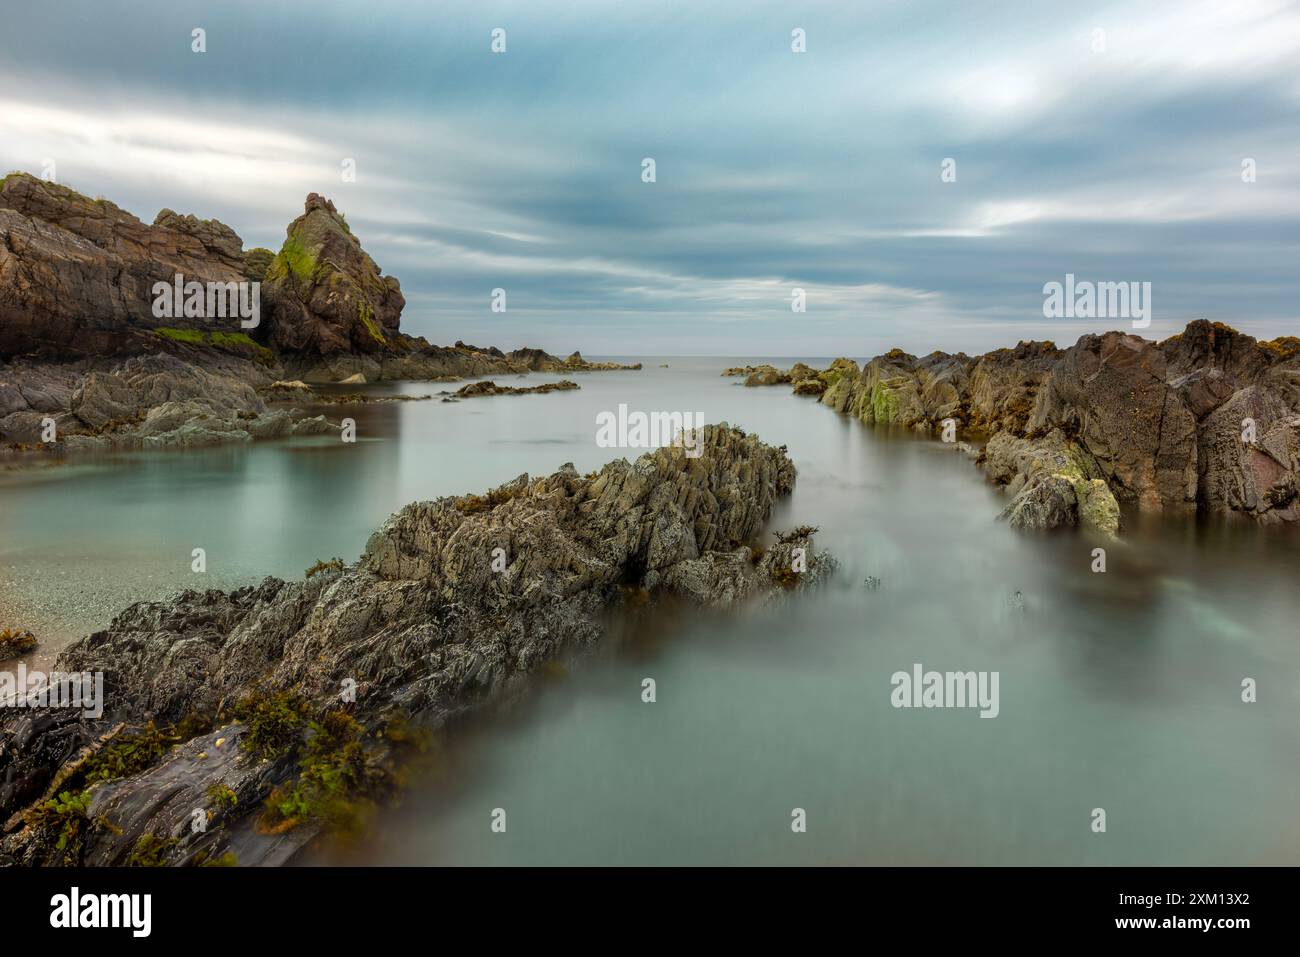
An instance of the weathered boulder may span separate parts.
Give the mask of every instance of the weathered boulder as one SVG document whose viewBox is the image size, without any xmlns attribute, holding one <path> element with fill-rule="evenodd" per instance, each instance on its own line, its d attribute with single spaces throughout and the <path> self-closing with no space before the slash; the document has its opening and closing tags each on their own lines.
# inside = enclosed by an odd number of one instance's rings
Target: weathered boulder
<svg viewBox="0 0 1300 957">
<path fill-rule="evenodd" d="M 1120 509 L 1095 460 L 1057 429 L 1036 439 L 1018 438 L 1005 430 L 990 438 L 981 455 L 987 476 L 997 484 L 1006 486 L 1011 499 L 1000 516 L 1014 526 L 1038 530 L 1082 525 L 1106 536 L 1114 536 L 1119 530 Z"/>
<path fill-rule="evenodd" d="M 750 387 L 791 383 L 791 375 L 770 365 L 762 365 L 756 368 L 745 378 L 744 385 Z"/>
<path fill-rule="evenodd" d="M 1100 336 L 1086 336 L 1062 355 L 1038 396 L 1035 408 L 1027 427 L 1031 432 L 1058 427 L 1078 436 L 1080 444 L 1096 459 L 1120 501 L 1133 501 L 1146 510 L 1195 508 L 1197 483 L 1197 420 L 1170 384 L 1166 358 L 1158 345 L 1130 334 L 1115 332 Z"/>
</svg>

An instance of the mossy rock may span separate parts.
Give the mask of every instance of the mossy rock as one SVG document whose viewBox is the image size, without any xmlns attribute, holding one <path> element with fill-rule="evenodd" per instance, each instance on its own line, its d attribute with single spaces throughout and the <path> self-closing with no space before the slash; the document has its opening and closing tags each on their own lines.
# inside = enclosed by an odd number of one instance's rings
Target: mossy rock
<svg viewBox="0 0 1300 957">
<path fill-rule="evenodd" d="M 261 364 L 270 365 L 276 360 L 272 351 L 242 332 L 208 331 L 190 328 L 160 327 L 153 330 L 154 334 L 169 341 L 204 347 L 214 348 L 223 351 L 249 356 Z"/>
<path fill-rule="evenodd" d="M 33 634 L 29 631 L 18 629 L 5 629 L 0 631 L 0 660 L 7 660 L 27 653 L 35 649 L 39 643 Z"/>
</svg>

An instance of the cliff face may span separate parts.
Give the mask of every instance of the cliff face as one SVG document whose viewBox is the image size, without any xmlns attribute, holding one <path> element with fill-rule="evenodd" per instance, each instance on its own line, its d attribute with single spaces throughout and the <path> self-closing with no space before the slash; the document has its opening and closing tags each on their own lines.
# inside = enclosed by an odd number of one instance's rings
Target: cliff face
<svg viewBox="0 0 1300 957">
<path fill-rule="evenodd" d="M 260 283 L 259 321 L 248 337 L 282 355 L 312 357 L 411 351 L 411 344 L 397 341 L 399 321 L 404 302 L 397 279 L 382 274 L 330 201 L 313 193 L 307 197 L 304 214 L 291 223 L 279 254 L 257 249 L 244 252 L 241 238 L 224 224 L 162 210 L 150 226 L 106 200 L 92 200 L 72 190 L 25 174 L 11 174 L 0 185 L 0 357 L 24 355 L 63 359 L 133 354 L 154 350 L 177 338 L 172 329 L 242 338 L 238 318 L 155 317 L 155 282 L 172 284 L 176 275 L 201 283 L 255 281 Z"/>
<path fill-rule="evenodd" d="M 68 188 L 25 174 L 11 174 L 0 181 L 0 357 L 29 354 L 65 359 L 144 351 L 157 344 L 153 331 L 161 327 L 193 325 L 153 317 L 154 283 L 172 283 L 177 272 L 198 282 L 236 282 L 246 279 L 241 240 L 226 226 L 162 211 L 151 226 L 106 200 L 92 200 Z"/>
<path fill-rule="evenodd" d="M 432 728 L 496 698 L 564 652 L 599 640 L 608 609 L 630 598 L 633 607 L 667 596 L 721 608 L 744 599 L 766 600 L 816 583 L 833 570 L 833 560 L 815 553 L 809 529 L 799 529 L 764 550 L 752 547 L 777 502 L 793 490 L 796 470 L 786 453 L 724 424 L 704 428 L 698 459 L 678 447 L 655 450 L 632 463 L 619 459 L 585 478 L 568 466 L 545 478 L 521 477 L 489 493 L 410 504 L 375 532 L 357 564 L 330 563 L 297 583 L 272 579 L 231 592 L 185 592 L 171 601 L 136 604 L 59 656 L 59 671 L 104 673 L 105 713 L 98 719 L 67 710 L 6 710 L 0 723 L 0 862 L 120 864 L 146 843 L 167 863 L 191 863 L 234 851 L 240 864 L 281 863 L 349 805 L 380 798 L 392 782 L 391 760 L 411 738 L 405 723 Z M 206 817 L 203 831 L 192 828 L 196 807 Z M 70 821 L 76 841 L 56 840 Z"/>
<path fill-rule="evenodd" d="M 302 215 L 289 224 L 281 250 L 243 249 L 242 239 L 227 225 L 163 209 L 150 226 L 113 204 L 21 172 L 0 179 L 0 360 L 22 356 L 60 361 L 146 353 L 186 342 L 253 359 L 259 346 L 300 375 L 316 370 L 321 381 L 340 369 L 374 379 L 624 368 L 611 363 L 588 363 L 577 351 L 564 360 L 532 348 L 512 352 L 462 345 L 444 349 L 400 332 L 400 319 L 405 303 L 397 278 L 383 274 L 329 198 L 308 194 Z M 261 284 L 258 325 L 241 327 L 235 319 L 154 315 L 156 282 L 173 283 L 176 275 L 201 284 L 249 281 Z"/>
<path fill-rule="evenodd" d="M 1119 526 L 1119 503 L 1150 511 L 1199 511 L 1243 514 L 1266 523 L 1296 521 L 1300 513 L 1300 339 L 1284 338 L 1262 343 L 1227 326 L 1201 320 L 1160 344 L 1121 332 L 1085 336 L 1065 350 L 1048 343 L 1025 343 L 977 357 L 936 353 L 920 358 L 895 350 L 862 366 L 845 359 L 794 384 L 797 394 L 820 394 L 822 403 L 866 422 L 937 431 L 948 418 L 960 429 L 989 436 L 979 458 L 993 480 L 1009 486 L 1014 498 L 1003 515 L 1017 524 L 1040 527 L 1082 523 L 1112 534 Z"/>
</svg>

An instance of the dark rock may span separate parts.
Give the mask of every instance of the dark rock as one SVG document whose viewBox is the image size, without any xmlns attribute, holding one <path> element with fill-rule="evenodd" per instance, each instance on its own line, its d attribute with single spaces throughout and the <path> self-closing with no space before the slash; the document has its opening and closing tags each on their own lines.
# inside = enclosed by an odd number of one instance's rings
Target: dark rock
<svg viewBox="0 0 1300 957">
<path fill-rule="evenodd" d="M 101 719 L 14 712 L 0 720 L 0 807 L 2 816 L 17 822 L 0 844 L 0 854 L 25 863 L 63 861 L 44 831 L 13 816 L 31 807 L 56 779 L 72 790 L 85 787 L 69 764 L 84 745 L 121 724 L 171 726 L 187 715 L 218 717 L 216 730 L 189 737 L 141 770 L 92 787 L 77 859 L 91 864 L 120 864 L 146 834 L 168 841 L 159 852 L 172 864 L 235 850 L 241 864 L 284 863 L 319 831 L 315 819 L 276 834 L 260 833 L 253 821 L 267 792 L 300 773 L 296 751 L 265 760 L 238 746 L 249 725 L 221 719 L 232 703 L 253 692 L 293 691 L 319 716 L 339 707 L 341 690 L 353 681 L 356 696 L 347 711 L 364 726 L 368 762 L 385 759 L 385 723 L 394 711 L 433 728 L 504 694 L 567 649 L 580 649 L 600 640 L 607 611 L 630 595 L 671 594 L 716 607 L 818 584 L 835 567 L 832 558 L 814 552 L 811 529 L 797 529 L 764 553 L 752 547 L 778 501 L 792 492 L 796 470 L 786 454 L 726 425 L 705 428 L 698 459 L 677 448 L 658 449 L 631 463 L 619 458 L 588 478 L 568 466 L 543 479 L 523 476 L 487 494 L 413 503 L 393 515 L 371 538 L 360 561 L 291 583 L 273 579 L 233 591 L 186 592 L 169 601 L 133 604 L 106 628 L 68 647 L 55 666 L 64 671 L 104 671 L 108 710 Z M 217 810 L 209 794 L 215 785 L 233 792 L 235 800 Z M 190 827 L 196 807 L 208 824 L 198 835 Z"/>
<path fill-rule="evenodd" d="M 196 320 L 154 318 L 154 283 L 171 283 L 178 272 L 188 280 L 230 282 L 244 279 L 239 237 L 216 221 L 203 222 L 164 211 L 155 225 L 147 225 L 107 200 L 93 200 L 65 187 L 17 172 L 0 180 L 0 358 L 33 353 L 60 359 L 109 355 L 157 348 L 152 330 L 161 327 L 194 328 Z M 231 331 L 238 331 L 237 320 L 231 320 Z"/>
<path fill-rule="evenodd" d="M 1014 499 L 1003 514 L 1014 523 L 1034 528 L 1085 523 L 1108 535 L 1118 526 L 1120 502 L 1148 511 L 1205 511 L 1246 515 L 1268 523 L 1300 519 L 1296 420 L 1300 418 L 1300 339 L 1288 337 L 1263 343 L 1221 324 L 1198 321 L 1160 344 L 1121 332 L 1085 336 L 1067 350 L 1050 343 L 1024 343 L 975 358 L 937 353 L 918 359 L 896 349 L 862 367 L 842 358 L 819 376 L 824 385 L 822 403 L 869 423 L 900 425 L 931 433 L 951 419 L 960 430 L 991 436 L 980 458 L 994 480 L 1007 486 Z M 1242 441 L 1246 419 L 1254 423 L 1256 442 Z M 804 395 L 814 390 L 797 381 L 794 391 Z"/>
<path fill-rule="evenodd" d="M 304 214 L 289 224 L 286 241 L 266 272 L 262 294 L 269 311 L 268 338 L 281 351 L 321 356 L 382 353 L 391 347 L 390 338 L 397 335 L 401 311 L 405 304 L 397 279 L 382 274 L 331 201 L 312 192 L 306 199 Z"/>
</svg>

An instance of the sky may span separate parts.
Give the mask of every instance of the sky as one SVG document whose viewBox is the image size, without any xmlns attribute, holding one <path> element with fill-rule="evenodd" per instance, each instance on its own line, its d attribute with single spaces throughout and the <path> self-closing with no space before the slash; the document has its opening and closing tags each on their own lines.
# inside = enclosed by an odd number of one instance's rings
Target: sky
<svg viewBox="0 0 1300 957">
<path fill-rule="evenodd" d="M 381 269 L 399 278 L 407 300 L 402 329 L 434 340 L 601 355 L 870 356 L 892 349 L 980 352 L 1033 338 L 1071 344 L 1082 334 L 1129 326 L 1127 319 L 1045 318 L 1043 285 L 1066 279 L 1151 283 L 1151 338 L 1166 338 L 1197 317 L 1223 321 L 1263 338 L 1300 333 L 1300 3 L 1278 0 L 1089 3 L 1085 0 L 834 2 L 498 2 L 61 0 L 38 4 L 6 3 L 0 34 L 0 171 L 27 170 L 113 201 L 148 222 L 164 207 L 226 222 L 251 246 L 279 248 L 308 191 L 331 197 Z M 505 289 L 506 312 L 492 312 L 492 290 Z M 206 52 L 193 52 L 193 29 L 205 30 Z M 806 312 L 792 311 L 793 290 L 805 290 Z M 492 52 L 495 29 L 505 30 L 505 52 Z M 643 182 L 644 159 L 655 161 L 655 182 Z M 803 30 L 806 52 L 794 52 L 793 30 Z"/>
</svg>

